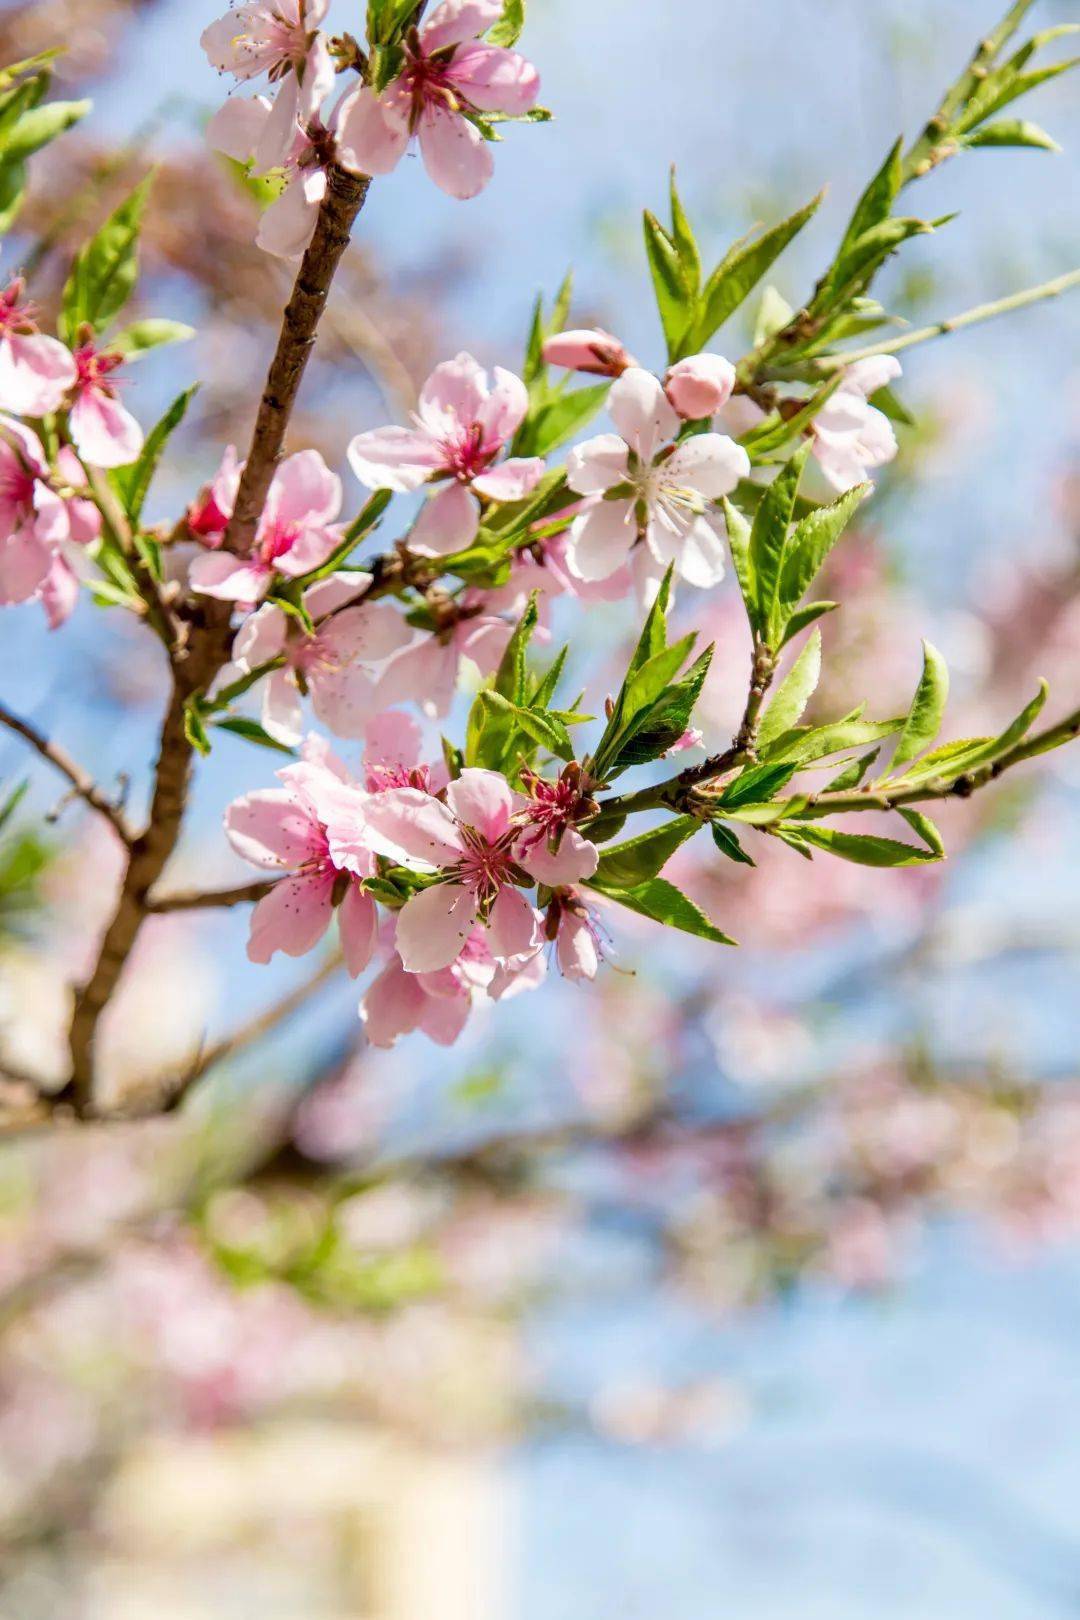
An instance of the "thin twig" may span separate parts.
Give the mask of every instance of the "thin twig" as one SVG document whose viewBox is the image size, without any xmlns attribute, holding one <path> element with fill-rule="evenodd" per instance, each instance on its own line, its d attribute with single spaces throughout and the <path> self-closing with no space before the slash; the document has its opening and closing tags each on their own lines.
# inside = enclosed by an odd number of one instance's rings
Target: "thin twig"
<svg viewBox="0 0 1080 1620">
<path fill-rule="evenodd" d="M 88 773 L 61 748 L 30 724 L 0 703 L 0 724 L 23 738 L 69 782 L 75 794 L 108 821 L 123 843 L 130 847 L 135 835 L 122 811 L 97 785 Z"/>
<path fill-rule="evenodd" d="M 227 889 L 175 891 L 158 896 L 152 894 L 146 897 L 146 911 L 152 914 L 165 914 L 179 911 L 224 908 L 261 900 L 271 891 L 277 879 L 257 881 Z"/>
</svg>

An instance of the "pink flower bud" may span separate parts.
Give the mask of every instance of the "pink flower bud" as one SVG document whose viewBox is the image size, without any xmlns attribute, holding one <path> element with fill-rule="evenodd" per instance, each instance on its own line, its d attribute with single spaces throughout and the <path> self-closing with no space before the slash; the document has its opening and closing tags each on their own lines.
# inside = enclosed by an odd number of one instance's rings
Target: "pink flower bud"
<svg viewBox="0 0 1080 1620">
<path fill-rule="evenodd" d="M 546 341 L 543 347 L 543 359 L 548 364 L 571 370 L 605 376 L 617 377 L 636 363 L 617 338 L 601 329 L 577 329 L 555 334 Z"/>
<path fill-rule="evenodd" d="M 710 417 L 723 407 L 732 394 L 735 381 L 735 370 L 729 361 L 720 355 L 703 353 L 679 361 L 669 369 L 665 382 L 665 389 L 670 403 L 683 419 L 692 421 Z"/>
</svg>

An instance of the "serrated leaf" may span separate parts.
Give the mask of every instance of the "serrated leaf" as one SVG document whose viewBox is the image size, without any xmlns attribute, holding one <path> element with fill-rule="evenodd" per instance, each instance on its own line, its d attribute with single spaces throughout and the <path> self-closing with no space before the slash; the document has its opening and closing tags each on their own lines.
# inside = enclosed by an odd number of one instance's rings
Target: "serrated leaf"
<svg viewBox="0 0 1080 1620">
<path fill-rule="evenodd" d="M 484 689 L 478 695 L 477 701 L 503 718 L 511 720 L 518 730 L 522 731 L 535 743 L 567 762 L 574 760 L 575 753 L 572 741 L 562 719 L 549 711 L 532 709 L 512 702 L 493 689 Z"/>
<path fill-rule="evenodd" d="M 781 581 L 788 533 L 800 481 L 811 446 L 807 442 L 779 472 L 762 497 L 753 521 L 748 546 L 749 559 L 756 586 L 757 612 L 761 633 L 768 644 L 775 648 L 782 633 L 781 598 Z"/>
<path fill-rule="evenodd" d="M 770 801 L 786 787 L 795 774 L 795 766 L 779 765 L 755 765 L 747 767 L 725 787 L 717 805 L 718 813 L 722 814 L 731 809 L 736 809 L 748 804 L 758 804 Z"/>
<path fill-rule="evenodd" d="M 863 755 L 853 759 L 828 783 L 826 791 L 830 793 L 851 791 L 860 785 L 879 756 L 880 750 L 875 749 Z"/>
<path fill-rule="evenodd" d="M 904 722 L 903 717 L 879 722 L 864 721 L 856 715 L 834 723 L 807 730 L 796 730 L 781 736 L 762 753 L 771 762 L 781 762 L 805 765 L 839 752 L 883 740 L 900 730 Z"/>
<path fill-rule="evenodd" d="M 714 843 L 719 851 L 733 861 L 753 867 L 756 865 L 751 856 L 746 853 L 733 830 L 715 821 L 710 827 Z"/>
<path fill-rule="evenodd" d="M 776 691 L 764 714 L 758 730 L 758 744 L 764 746 L 782 733 L 797 724 L 820 679 L 822 650 L 820 630 L 815 629 L 793 666 Z"/>
<path fill-rule="evenodd" d="M 138 239 L 143 214 L 153 177 L 150 173 L 117 208 L 91 240 L 80 250 L 63 293 L 61 321 L 61 334 L 69 343 L 75 339 L 80 327 L 86 323 L 98 333 L 109 324 L 126 302 L 135 286 L 138 270 Z"/>
<path fill-rule="evenodd" d="M 486 37 L 489 43 L 498 47 L 507 48 L 514 46 L 519 38 L 525 23 L 525 0 L 505 0 L 501 18 L 488 32 Z"/>
<path fill-rule="evenodd" d="M 932 820 L 923 813 L 911 808 L 901 807 L 898 812 L 916 834 L 937 857 L 944 858 L 946 851 L 940 832 Z"/>
<path fill-rule="evenodd" d="M 750 554 L 751 523 L 726 495 L 722 503 L 733 566 L 751 627 L 758 633 L 761 629 L 758 607 L 758 595 L 757 582 Z"/>
<path fill-rule="evenodd" d="M 620 771 L 634 765 L 651 762 L 672 747 L 683 735 L 688 728 L 711 662 L 714 648 L 710 646 L 701 654 L 682 679 L 666 688 L 649 707 L 636 714 L 627 726 L 611 771 Z"/>
<path fill-rule="evenodd" d="M 646 917 L 697 937 L 721 944 L 733 946 L 736 942 L 724 934 L 695 903 L 664 878 L 655 878 L 629 889 L 606 888 L 593 882 L 589 885 L 608 898 Z"/>
<path fill-rule="evenodd" d="M 872 490 L 872 484 L 866 483 L 850 489 L 829 505 L 820 507 L 799 521 L 792 532 L 783 561 L 783 569 L 778 588 L 778 597 L 783 613 L 788 613 L 800 602 L 859 506 Z"/>
<path fill-rule="evenodd" d="M 892 761 L 893 768 L 901 766 L 913 759 L 931 745 L 939 733 L 949 690 L 949 674 L 944 658 L 929 641 L 923 640 L 923 671 Z"/>
<path fill-rule="evenodd" d="M 629 888 L 659 875 L 670 858 L 684 842 L 700 830 L 703 822 L 692 816 L 682 816 L 605 851 L 603 851 L 594 881 L 607 887 Z"/>
<path fill-rule="evenodd" d="M 973 133 L 965 137 L 963 143 L 967 148 L 982 148 L 999 147 L 1038 149 L 1058 153 L 1062 147 L 1045 131 L 1031 120 L 1013 119 L 997 121 L 983 126 Z"/>
<path fill-rule="evenodd" d="M 528 680 L 527 657 L 528 647 L 538 622 L 537 592 L 533 592 L 526 607 L 512 633 L 495 676 L 494 691 L 514 704 L 522 704 L 527 700 Z"/>
<path fill-rule="evenodd" d="M 867 231 L 880 224 L 890 216 L 893 204 L 901 188 L 903 173 L 902 155 L 904 138 L 899 137 L 887 155 L 883 163 L 859 199 L 837 253 L 837 260 L 841 259 Z"/>
<path fill-rule="evenodd" d="M 796 830 L 799 841 L 856 864 L 880 868 L 894 868 L 907 867 L 935 862 L 941 858 L 940 852 L 930 849 L 923 850 L 896 840 L 868 835 L 848 833 L 814 824 L 799 823 Z"/>
<path fill-rule="evenodd" d="M 839 606 L 838 602 L 825 600 L 807 605 L 795 611 L 787 622 L 780 644 L 781 651 L 804 630 L 820 618 L 836 610 Z"/>
<path fill-rule="evenodd" d="M 825 195 L 822 191 L 803 208 L 749 243 L 735 245 L 711 274 L 701 294 L 699 316 L 688 352 L 704 349 L 712 336 L 736 311 L 790 242 L 803 228 L 816 211 Z"/>
<path fill-rule="evenodd" d="M 677 188 L 675 165 L 670 170 L 671 239 L 676 249 L 688 291 L 695 297 L 700 286 L 702 268 L 699 248 L 692 228 L 684 210 Z"/>
</svg>

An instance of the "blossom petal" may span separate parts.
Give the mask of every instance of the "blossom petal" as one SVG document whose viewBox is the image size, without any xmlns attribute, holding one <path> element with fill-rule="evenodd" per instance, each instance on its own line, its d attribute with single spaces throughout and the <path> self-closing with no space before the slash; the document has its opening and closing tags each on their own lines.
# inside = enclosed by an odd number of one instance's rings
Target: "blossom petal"
<svg viewBox="0 0 1080 1620">
<path fill-rule="evenodd" d="M 515 51 L 476 41 L 455 52 L 445 76 L 463 95 L 465 100 L 481 111 L 500 112 L 518 116 L 528 112 L 536 103 L 540 88 L 540 76 L 534 65 Z"/>
<path fill-rule="evenodd" d="M 442 102 L 426 104 L 420 119 L 419 138 L 422 158 L 428 175 L 441 190 L 459 200 L 467 200 L 479 194 L 490 180 L 494 165 L 489 145 L 474 125 Z"/>
<path fill-rule="evenodd" d="M 108 468 L 128 465 L 138 457 L 144 442 L 142 428 L 132 415 L 117 400 L 102 389 L 90 386 L 81 389 L 69 417 L 70 432 L 76 449 L 83 460 L 93 466 Z"/>
<path fill-rule="evenodd" d="M 366 572 L 349 570 L 335 573 L 307 588 L 304 593 L 304 605 L 314 620 L 331 613 L 336 613 L 356 597 L 363 594 L 372 581 L 372 575 Z"/>
<path fill-rule="evenodd" d="M 9 605 L 25 601 L 32 597 L 48 576 L 54 554 L 51 548 L 45 544 L 27 527 L 0 539 L 0 604 Z"/>
<path fill-rule="evenodd" d="M 599 849 L 574 828 L 567 828 L 563 835 L 557 851 L 552 854 L 545 841 L 534 846 L 521 860 L 521 864 L 533 878 L 553 888 L 571 886 L 590 877 L 596 872 L 599 862 Z"/>
<path fill-rule="evenodd" d="M 477 898 L 472 889 L 458 883 L 439 883 L 416 893 L 407 902 L 398 915 L 396 945 L 406 971 L 416 973 L 434 972 L 451 964 L 460 954 L 475 924 L 477 915 Z"/>
<path fill-rule="evenodd" d="M 664 481 L 690 488 L 708 499 L 716 499 L 731 492 L 740 480 L 750 473 L 750 461 L 746 450 L 725 435 L 710 432 L 689 438 L 678 446 L 663 468 Z"/>
<path fill-rule="evenodd" d="M 420 727 L 410 715 L 397 710 L 387 710 L 376 716 L 368 726 L 363 761 L 365 768 L 385 767 L 410 769 L 418 765 L 420 759 L 421 741 Z"/>
<path fill-rule="evenodd" d="M 582 495 L 601 494 L 625 481 L 628 475 L 628 448 L 626 442 L 616 434 L 602 434 L 593 437 L 571 450 L 567 459 L 567 481 L 571 489 Z"/>
<path fill-rule="evenodd" d="M 682 422 L 668 400 L 658 378 L 638 367 L 630 367 L 614 382 L 608 395 L 607 409 L 620 435 L 645 463 L 651 463 L 662 446 L 675 438 Z"/>
<path fill-rule="evenodd" d="M 265 121 L 253 152 L 253 171 L 258 174 L 265 174 L 286 165 L 301 132 L 299 120 L 300 104 L 300 87 L 295 73 L 289 73 L 279 85 L 270 114 Z"/>
<path fill-rule="evenodd" d="M 332 915 L 332 878 L 305 875 L 282 878 L 258 904 L 252 913 L 247 953 L 252 962 L 265 965 L 278 950 L 292 957 L 301 956 L 314 947 L 325 934 Z"/>
<path fill-rule="evenodd" d="M 340 478 L 328 468 L 321 454 L 317 450 L 311 449 L 293 454 L 284 460 L 275 472 L 267 501 L 268 510 L 281 523 L 317 527 L 331 522 L 340 514 L 343 492 Z"/>
<path fill-rule="evenodd" d="M 412 640 L 413 630 L 398 611 L 387 603 L 358 604 L 343 609 L 319 629 L 316 638 L 318 659 L 334 666 L 341 666 L 356 661 L 367 663 L 380 663 Z"/>
<path fill-rule="evenodd" d="M 635 542 L 637 529 L 633 502 L 600 500 L 575 519 L 571 527 L 566 556 L 568 566 L 573 574 L 585 581 L 605 579 L 624 563 Z"/>
<path fill-rule="evenodd" d="M 418 399 L 418 414 L 431 433 L 438 437 L 467 429 L 478 420 L 489 394 L 486 372 L 471 354 L 462 350 L 454 359 L 438 364 L 425 381 Z"/>
<path fill-rule="evenodd" d="M 76 382 L 77 370 L 72 355 L 65 345 L 50 336 L 36 334 L 11 334 L 0 337 L 0 409 L 31 417 L 41 417 L 59 408 L 67 392 Z"/>
<path fill-rule="evenodd" d="M 421 33 L 421 43 L 426 54 L 476 39 L 494 25 L 502 15 L 503 5 L 502 0 L 444 0 L 431 15 Z"/>
<path fill-rule="evenodd" d="M 205 132 L 207 141 L 212 148 L 243 164 L 250 161 L 261 139 L 272 110 L 270 99 L 263 96 L 249 97 L 233 96 L 210 119 Z"/>
<path fill-rule="evenodd" d="M 418 979 L 404 970 L 399 956 L 395 953 L 385 968 L 372 982 L 362 1000 L 360 1011 L 367 1039 L 372 1046 L 383 1049 L 392 1047 L 400 1037 L 415 1030 L 426 1007 L 428 999 Z"/>
<path fill-rule="evenodd" d="M 328 180 L 324 169 L 316 168 L 297 172 L 289 181 L 284 191 L 262 214 L 256 236 L 256 245 L 272 255 L 290 260 L 301 258 L 311 241 L 321 204 L 326 194 Z"/>
<path fill-rule="evenodd" d="M 251 864 L 268 869 L 284 869 L 298 866 L 309 857 L 312 847 L 312 829 L 310 817 L 292 794 L 285 789 L 276 788 L 256 791 L 238 798 L 227 809 L 224 822 L 226 836 L 236 852 Z"/>
<path fill-rule="evenodd" d="M 656 521 L 650 521 L 647 532 L 647 544 L 654 557 L 663 566 L 673 562 L 682 578 L 695 587 L 710 588 L 724 576 L 726 560 L 723 520 L 718 515 L 704 514 L 692 518 L 684 527 L 678 528 Z"/>
<path fill-rule="evenodd" d="M 480 510 L 478 502 L 465 485 L 455 482 L 446 486 L 426 503 L 408 536 L 408 549 L 418 555 L 430 557 L 449 556 L 466 549 L 473 542 L 479 527 Z"/>
<path fill-rule="evenodd" d="M 291 669 L 279 669 L 272 672 L 263 682 L 262 709 L 262 724 L 268 734 L 288 747 L 295 746 L 303 737 L 303 711 L 295 675 Z"/>
<path fill-rule="evenodd" d="M 501 960 L 522 956 L 539 949 L 542 939 L 542 918 L 519 889 L 507 886 L 501 889 L 492 907 L 487 923 L 487 938 L 492 954 Z"/>
<path fill-rule="evenodd" d="M 595 979 L 598 970 L 600 958 L 595 936 L 586 919 L 567 912 L 562 916 L 556 943 L 556 956 L 560 970 L 565 977 L 573 981 Z"/>
<path fill-rule="evenodd" d="M 376 948 L 378 937 L 378 916 L 377 907 L 371 895 L 355 883 L 350 885 L 338 910 L 339 930 L 346 969 L 352 978 L 358 977 L 368 965 Z"/>
<path fill-rule="evenodd" d="M 472 488 L 487 498 L 502 502 L 522 500 L 535 489 L 543 476 L 545 467 L 543 459 L 539 457 L 523 457 L 509 459 L 473 480 Z"/>
<path fill-rule="evenodd" d="M 256 558 L 239 558 L 227 553 L 213 552 L 199 555 L 192 560 L 189 569 L 189 582 L 194 591 L 224 600 L 244 602 L 258 602 L 265 596 L 272 578 L 272 571 Z"/>
<path fill-rule="evenodd" d="M 461 833 L 450 809 L 432 796 L 415 788 L 396 788 L 367 798 L 364 805 L 365 834 L 369 848 L 402 864 L 437 868 L 457 863 L 465 848 Z M 331 824 L 327 829 L 332 853 L 336 851 L 335 827 Z"/>
<path fill-rule="evenodd" d="M 436 441 L 425 431 L 394 426 L 388 426 L 355 436 L 348 447 L 348 460 L 355 475 L 367 488 L 409 492 L 419 489 L 442 464 L 442 454 Z"/>
<path fill-rule="evenodd" d="M 232 657 L 239 670 L 245 674 L 261 664 L 279 656 L 285 647 L 287 635 L 287 621 L 285 613 L 277 605 L 266 603 L 245 618 L 233 642 Z"/>
<path fill-rule="evenodd" d="M 506 832 L 515 802 L 513 793 L 505 777 L 494 771 L 472 767 L 464 769 L 456 779 L 449 784 L 446 793 L 447 804 L 459 821 L 476 829 L 488 843 L 495 843 Z"/>
<path fill-rule="evenodd" d="M 529 402 L 528 390 L 520 377 L 504 368 L 495 366 L 491 391 L 478 411 L 476 419 L 483 430 L 485 443 L 503 445 L 513 437 L 527 414 Z"/>
<path fill-rule="evenodd" d="M 358 664 L 342 669 L 313 668 L 307 676 L 314 714 L 336 737 L 354 739 L 365 736 L 370 715 L 379 704 L 377 697 L 375 680 L 367 669 Z"/>
<path fill-rule="evenodd" d="M 395 102 L 389 97 L 378 98 L 367 86 L 359 86 L 339 104 L 335 121 L 339 162 L 353 173 L 377 176 L 388 174 L 396 167 L 407 149 L 410 138 L 407 111 L 403 108 L 399 111 Z"/>
<path fill-rule="evenodd" d="M 426 996 L 424 1002 L 418 1026 L 426 1036 L 440 1046 L 448 1047 L 454 1044 L 464 1029 L 472 1010 L 472 1000 L 469 994 L 463 991 L 454 996 Z"/>
</svg>

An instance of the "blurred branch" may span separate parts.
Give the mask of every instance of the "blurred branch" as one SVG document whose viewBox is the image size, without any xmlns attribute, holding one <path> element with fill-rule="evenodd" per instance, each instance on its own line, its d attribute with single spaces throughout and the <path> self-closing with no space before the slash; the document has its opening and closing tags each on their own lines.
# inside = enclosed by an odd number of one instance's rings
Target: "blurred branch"
<svg viewBox="0 0 1080 1620">
<path fill-rule="evenodd" d="M 195 890 L 170 892 L 159 896 L 151 895 L 147 897 L 146 908 L 149 913 L 160 914 L 189 910 L 225 908 L 250 902 L 257 902 L 268 894 L 277 880 L 269 879 L 227 889 L 204 891 Z"/>
<path fill-rule="evenodd" d="M 135 835 L 122 811 L 97 785 L 87 772 L 80 766 L 61 748 L 30 724 L 23 720 L 4 705 L 0 703 L 0 724 L 21 737 L 69 781 L 75 794 L 107 820 L 125 846 L 130 847 L 134 840 Z"/>
</svg>

